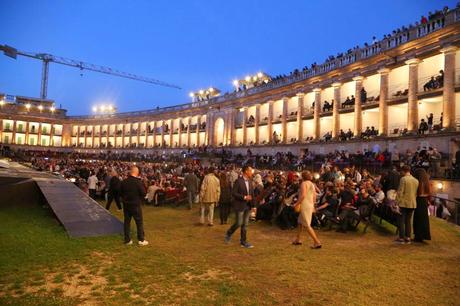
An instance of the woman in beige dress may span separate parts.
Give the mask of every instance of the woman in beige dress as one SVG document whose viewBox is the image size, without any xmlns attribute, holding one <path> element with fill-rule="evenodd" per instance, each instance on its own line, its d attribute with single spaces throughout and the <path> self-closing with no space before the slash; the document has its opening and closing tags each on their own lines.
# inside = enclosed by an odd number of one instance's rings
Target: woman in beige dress
<svg viewBox="0 0 460 306">
<path fill-rule="evenodd" d="M 312 182 L 312 176 L 309 171 L 305 171 L 301 173 L 303 182 L 302 182 L 299 189 L 299 197 L 297 202 L 295 205 L 296 209 L 300 204 L 300 213 L 298 219 L 298 231 L 296 240 L 292 241 L 294 245 L 302 245 L 301 238 L 302 231 L 305 226 L 307 232 L 313 240 L 314 244 L 310 247 L 313 249 L 317 249 L 321 248 L 321 243 L 317 237 L 315 232 L 311 226 L 312 215 L 315 211 L 314 204 L 316 201 L 316 193 L 314 184 Z"/>
</svg>

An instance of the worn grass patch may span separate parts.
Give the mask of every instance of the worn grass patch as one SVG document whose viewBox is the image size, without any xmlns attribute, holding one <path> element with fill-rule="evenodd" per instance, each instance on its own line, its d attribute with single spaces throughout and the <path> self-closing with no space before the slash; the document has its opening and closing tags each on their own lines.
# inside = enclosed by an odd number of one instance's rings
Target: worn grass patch
<svg viewBox="0 0 460 306">
<path fill-rule="evenodd" d="M 70 239 L 47 209 L 37 206 L 0 207 L 0 305 L 7 305 L 195 305 L 386 305 L 457 305 L 460 291 L 460 232 L 458 228 L 441 220 L 431 219 L 433 241 L 422 245 L 415 244 L 402 246 L 393 244 L 394 228 L 388 224 L 371 227 L 366 235 L 358 231 L 341 235 L 333 231 L 318 231 L 324 246 L 321 250 L 310 250 L 307 243 L 300 247 L 290 246 L 294 232 L 280 230 L 261 222 L 249 225 L 249 239 L 256 247 L 250 250 L 239 248 L 237 234 L 230 245 L 224 245 L 223 239 L 227 226 L 217 225 L 211 228 L 195 226 L 198 216 L 197 210 L 190 211 L 182 208 L 144 207 L 145 233 L 151 245 L 144 247 L 123 245 L 121 236 L 77 239 Z"/>
</svg>

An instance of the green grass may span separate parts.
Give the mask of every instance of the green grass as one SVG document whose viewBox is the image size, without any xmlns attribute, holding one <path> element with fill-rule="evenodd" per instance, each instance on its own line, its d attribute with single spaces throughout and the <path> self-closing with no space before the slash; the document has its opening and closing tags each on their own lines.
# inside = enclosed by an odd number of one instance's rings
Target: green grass
<svg viewBox="0 0 460 306">
<path fill-rule="evenodd" d="M 145 233 L 151 245 L 144 247 L 123 245 L 121 236 L 76 239 L 70 239 L 46 208 L 24 205 L 0 208 L 0 305 L 70 305 L 91 304 L 142 305 L 146 304 L 161 305 L 367 305 L 458 305 L 458 295 L 460 291 L 460 271 L 458 264 L 460 257 L 460 232 L 458 228 L 441 220 L 430 219 L 433 241 L 423 245 L 393 245 L 394 227 L 385 223 L 381 226 L 371 226 L 365 235 L 361 231 L 344 234 L 324 230 L 317 232 L 325 247 L 318 251 L 309 249 L 307 243 L 300 247 L 290 246 L 294 231 L 282 231 L 263 222 L 249 225 L 249 240 L 256 248 L 248 250 L 238 247 L 238 234 L 229 245 L 223 245 L 223 236 L 228 226 L 217 225 L 212 228 L 197 226 L 198 216 L 197 210 L 190 211 L 182 208 L 144 208 Z"/>
</svg>

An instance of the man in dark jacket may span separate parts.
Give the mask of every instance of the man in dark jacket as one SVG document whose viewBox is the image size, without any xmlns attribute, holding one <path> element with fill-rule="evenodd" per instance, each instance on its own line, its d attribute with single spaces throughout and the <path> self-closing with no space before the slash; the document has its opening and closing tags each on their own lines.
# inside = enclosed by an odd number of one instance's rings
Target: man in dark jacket
<svg viewBox="0 0 460 306">
<path fill-rule="evenodd" d="M 113 200 L 115 200 L 116 205 L 119 211 L 120 210 L 122 209 L 121 205 L 120 196 L 120 192 L 121 182 L 116 171 L 114 169 L 111 174 L 111 178 L 109 182 L 108 191 L 108 197 L 106 207 L 107 210 L 110 210 L 110 207 Z"/>
<path fill-rule="evenodd" d="M 192 209 L 193 203 L 198 192 L 200 184 L 200 180 L 199 179 L 195 174 L 191 168 L 187 173 L 184 178 L 184 185 L 186 188 L 187 196 L 189 207 L 189 209 Z"/>
<path fill-rule="evenodd" d="M 131 218 L 134 218 L 137 229 L 138 244 L 142 246 L 148 245 L 148 241 L 144 240 L 143 218 L 142 215 L 141 202 L 144 198 L 146 193 L 145 189 L 139 177 L 139 169 L 135 166 L 133 166 L 130 171 L 130 175 L 126 179 L 122 181 L 120 192 L 123 200 L 124 216 L 124 228 L 125 244 L 131 245 L 133 243 L 130 236 L 130 230 Z"/>
<path fill-rule="evenodd" d="M 240 227 L 241 236 L 240 243 L 241 247 L 250 248 L 254 247 L 247 241 L 246 229 L 249 222 L 250 212 L 255 203 L 254 192 L 254 188 L 252 182 L 253 169 L 249 166 L 243 166 L 242 171 L 243 175 L 235 181 L 232 190 L 232 205 L 236 213 L 236 218 L 235 222 L 226 233 L 225 242 L 229 244 L 232 234 Z"/>
</svg>

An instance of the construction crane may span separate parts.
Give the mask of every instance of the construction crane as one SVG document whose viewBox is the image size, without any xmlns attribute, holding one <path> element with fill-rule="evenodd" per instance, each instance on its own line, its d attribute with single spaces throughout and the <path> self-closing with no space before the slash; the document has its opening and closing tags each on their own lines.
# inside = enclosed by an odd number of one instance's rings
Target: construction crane
<svg viewBox="0 0 460 306">
<path fill-rule="evenodd" d="M 18 55 L 40 60 L 42 61 L 42 73 L 40 97 L 43 99 L 47 99 L 47 93 L 49 69 L 49 63 L 51 62 L 77 68 L 81 70 L 88 70 L 130 79 L 149 83 L 161 86 L 179 89 L 181 89 L 181 87 L 152 78 L 140 76 L 130 73 L 124 72 L 111 68 L 79 61 L 44 53 L 36 53 L 20 51 L 8 45 L 0 45 L 0 50 L 2 50 L 6 56 L 16 59 Z"/>
</svg>

